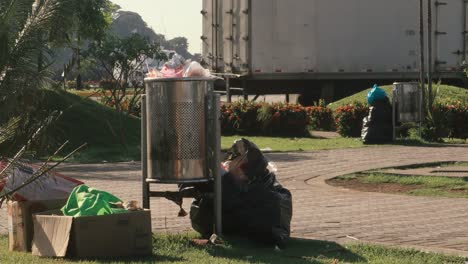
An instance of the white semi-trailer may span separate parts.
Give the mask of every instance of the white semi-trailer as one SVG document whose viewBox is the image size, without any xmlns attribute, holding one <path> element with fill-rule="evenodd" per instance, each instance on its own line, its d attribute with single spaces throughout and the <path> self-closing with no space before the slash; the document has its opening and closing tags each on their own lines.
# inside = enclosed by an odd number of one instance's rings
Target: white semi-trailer
<svg viewBox="0 0 468 264">
<path fill-rule="evenodd" d="M 236 86 L 243 86 L 246 93 L 280 93 L 297 92 L 329 97 L 341 93 L 337 88 L 353 80 L 368 82 L 392 82 L 398 80 L 417 80 L 419 75 L 419 0 L 217 0 L 203 0 L 203 61 L 214 71 L 220 73 L 233 73 L 241 76 L 236 82 Z M 461 80 L 462 64 L 466 57 L 467 25 L 466 12 L 467 4 L 465 0 L 432 0 L 433 29 L 430 35 L 432 39 L 432 63 L 435 78 Z M 426 46 L 428 33 L 426 28 L 425 35 Z"/>
</svg>

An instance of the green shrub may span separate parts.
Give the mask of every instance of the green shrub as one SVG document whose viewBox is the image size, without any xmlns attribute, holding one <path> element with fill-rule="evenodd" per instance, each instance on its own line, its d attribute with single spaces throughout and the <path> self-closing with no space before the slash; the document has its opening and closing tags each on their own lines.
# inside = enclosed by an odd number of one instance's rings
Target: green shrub
<svg viewBox="0 0 468 264">
<path fill-rule="evenodd" d="M 333 112 L 330 108 L 322 106 L 311 106 L 313 107 L 308 107 L 306 108 L 307 114 L 309 117 L 309 125 L 311 129 L 315 130 L 330 131 L 334 131 L 336 128 L 335 121 L 333 116 Z"/>
<path fill-rule="evenodd" d="M 290 136 L 303 136 L 307 134 L 307 127 L 309 123 L 309 119 L 307 113 L 306 108 L 296 104 L 275 103 L 270 105 L 272 109 L 273 114 L 269 123 L 268 121 L 269 127 L 263 122 L 263 127 L 270 133 L 265 133 L 271 135 Z"/>
<path fill-rule="evenodd" d="M 447 104 L 443 106 L 440 106 L 439 111 L 443 111 L 445 114 L 447 128 L 449 132 L 448 136 L 453 138 L 468 139 L 468 105 L 463 105 L 459 102 L 455 104 Z"/>
<path fill-rule="evenodd" d="M 272 104 L 251 102 L 247 101 L 239 101 L 241 102 L 227 103 L 223 104 L 221 108 L 221 126 L 223 135 L 241 134 L 242 135 L 259 135 L 282 136 L 302 136 L 306 135 L 308 122 L 308 117 L 306 109 L 300 105 L 277 103 Z"/>
<path fill-rule="evenodd" d="M 248 101 L 240 101 L 238 102 L 230 103 L 226 103 L 221 106 L 221 123 L 222 133 L 227 135 L 232 134 L 239 134 L 252 135 L 259 134 L 261 130 L 261 127 L 257 120 L 258 109 L 261 107 L 260 104 L 254 102 Z"/>
<path fill-rule="evenodd" d="M 337 128 L 337 132 L 344 137 L 360 137 L 362 128 L 362 124 L 363 118 L 367 116 L 369 112 L 369 109 L 367 105 L 359 102 L 355 102 L 354 104 L 350 104 L 342 106 L 336 109 L 335 115 L 335 119 Z"/>
<path fill-rule="evenodd" d="M 465 139 L 468 137 L 468 105 L 463 105 L 461 102 L 451 103 L 444 102 L 446 103 L 436 103 L 432 109 L 432 114 L 428 115 L 423 125 L 422 136 L 425 140 L 432 141 L 441 141 L 441 139 L 445 137 Z"/>
</svg>

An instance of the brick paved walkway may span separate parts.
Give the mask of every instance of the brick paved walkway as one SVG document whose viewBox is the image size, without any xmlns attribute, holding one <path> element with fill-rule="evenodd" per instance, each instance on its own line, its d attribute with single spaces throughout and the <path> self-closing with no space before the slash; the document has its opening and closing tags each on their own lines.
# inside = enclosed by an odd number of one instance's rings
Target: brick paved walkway
<svg viewBox="0 0 468 264">
<path fill-rule="evenodd" d="M 326 179 L 353 172 L 392 166 L 439 161 L 468 161 L 468 146 L 432 147 L 385 146 L 356 149 L 348 149 L 299 153 L 273 153 L 267 155 L 270 160 L 276 162 L 278 169 L 278 177 L 281 183 L 292 191 L 294 203 L 294 213 L 292 225 L 292 236 L 296 237 L 344 242 L 362 241 L 420 248 L 429 250 L 453 253 L 468 256 L 468 199 L 416 197 L 399 195 L 360 192 L 330 186 L 325 183 Z M 66 164 L 59 172 L 85 181 L 88 185 L 111 192 L 124 200 L 141 200 L 141 188 L 139 163 L 117 163 L 119 164 L 80 165 Z M 178 207 L 163 199 L 152 199 L 151 203 L 154 229 L 159 232 L 190 231 L 189 218 L 177 218 Z M 0 211 L 0 233 L 6 233 L 6 223 L 5 210 Z M 188 210 L 190 202 L 188 199 L 183 206 Z"/>
</svg>

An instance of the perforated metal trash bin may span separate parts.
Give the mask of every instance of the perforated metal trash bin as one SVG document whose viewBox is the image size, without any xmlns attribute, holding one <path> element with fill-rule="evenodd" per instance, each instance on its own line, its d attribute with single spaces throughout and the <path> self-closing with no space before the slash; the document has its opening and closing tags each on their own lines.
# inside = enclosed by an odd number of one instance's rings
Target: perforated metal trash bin
<svg viewBox="0 0 468 264">
<path fill-rule="evenodd" d="M 145 79 L 146 89 L 146 125 L 147 177 L 165 183 L 203 182 L 209 180 L 209 174 L 205 171 L 207 163 L 206 157 L 207 127 L 207 101 L 207 95 L 213 91 L 214 79 L 196 78 L 185 78 L 177 79 L 172 78 L 168 79 Z"/>
<path fill-rule="evenodd" d="M 408 82 L 406 83 L 394 83 L 394 92 L 393 90 L 394 102 L 396 103 L 398 116 L 397 117 L 397 121 L 404 122 L 421 122 L 420 114 L 421 116 L 421 90 L 419 87 L 419 83 L 415 82 Z"/>
<path fill-rule="evenodd" d="M 393 140 L 396 140 L 397 136 L 397 132 L 403 122 L 407 124 L 413 123 L 417 123 L 419 127 L 419 133 L 421 136 L 421 131 L 423 112 L 423 104 L 422 91 L 418 83 L 414 82 L 410 82 L 406 83 L 394 83 L 392 103 L 393 107 L 392 121 L 393 125 Z"/>
</svg>

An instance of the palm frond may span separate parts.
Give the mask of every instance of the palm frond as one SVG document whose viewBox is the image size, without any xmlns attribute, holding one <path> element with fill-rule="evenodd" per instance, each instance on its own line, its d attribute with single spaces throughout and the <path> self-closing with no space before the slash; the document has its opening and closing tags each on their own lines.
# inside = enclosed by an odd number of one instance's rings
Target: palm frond
<svg viewBox="0 0 468 264">
<path fill-rule="evenodd" d="M 38 120 L 31 117 L 39 108 L 41 89 L 50 84 L 49 60 L 51 53 L 48 43 L 52 29 L 61 28 L 53 24 L 61 20 L 66 21 L 67 7 L 72 0 L 1 0 L 0 5 L 0 112 L 0 144 L 11 137 L 12 120 L 22 120 L 21 128 L 24 129 L 30 123 L 29 131 L 38 123 L 43 120 L 44 114 Z M 26 136 L 30 133 L 21 133 Z M 20 132 L 20 128 L 15 131 Z"/>
</svg>

